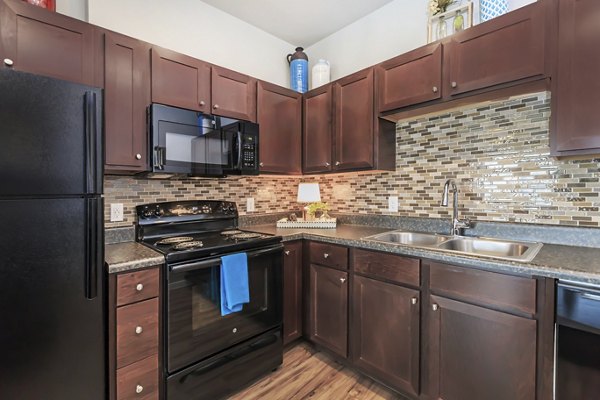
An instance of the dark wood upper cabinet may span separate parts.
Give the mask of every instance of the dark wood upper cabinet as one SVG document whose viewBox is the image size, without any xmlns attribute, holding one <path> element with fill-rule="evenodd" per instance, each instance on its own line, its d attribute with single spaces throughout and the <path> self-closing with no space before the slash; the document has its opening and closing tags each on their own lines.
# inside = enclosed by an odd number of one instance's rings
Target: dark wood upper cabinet
<svg viewBox="0 0 600 400">
<path fill-rule="evenodd" d="M 333 141 L 333 85 L 328 84 L 305 93 L 304 97 L 303 152 L 303 173 L 329 172 L 332 170 Z"/>
<path fill-rule="evenodd" d="M 302 335 L 302 270 L 303 266 L 302 251 L 302 241 L 291 242 L 285 243 L 284 253 L 283 272 L 283 339 L 284 345 L 298 338 Z"/>
<path fill-rule="evenodd" d="M 0 59 L 12 59 L 14 69 L 88 85 L 94 85 L 94 26 L 78 20 L 28 4 L 18 0 L 1 0 L 0 5 Z"/>
<path fill-rule="evenodd" d="M 536 321 L 436 296 L 431 296 L 429 311 L 430 316 L 429 323 L 430 327 L 429 336 L 430 367 L 429 376 L 431 398 L 443 400 L 507 400 L 536 400 L 536 358 L 537 340 Z"/>
<path fill-rule="evenodd" d="M 211 113 L 211 66 L 203 61 L 169 50 L 156 47 L 152 47 L 152 102 L 208 113 Z"/>
<path fill-rule="evenodd" d="M 394 58 L 380 64 L 376 68 L 376 79 L 378 91 L 378 111 L 382 112 L 441 98 L 442 90 L 442 43 L 436 43 L 418 49 Z"/>
<path fill-rule="evenodd" d="M 105 139 L 105 166 L 107 171 L 122 172 L 127 171 L 138 172 L 146 170 L 148 166 L 146 116 L 146 109 L 150 102 L 150 45 L 132 38 L 110 32 L 102 33 L 104 37 L 104 69 Z"/>
<path fill-rule="evenodd" d="M 348 328 L 348 272 L 339 270 L 310 263 L 309 292 L 309 339 L 342 357 L 347 358 Z"/>
<path fill-rule="evenodd" d="M 420 348 L 419 344 L 420 330 L 420 298 L 419 291 L 355 275 L 353 285 L 351 344 L 353 349 L 352 354 L 353 364 L 392 387 L 414 396 L 418 396 L 419 388 Z"/>
<path fill-rule="evenodd" d="M 361 169 L 369 169 L 374 167 L 374 80 L 373 68 L 369 68 L 346 77 L 336 82 L 334 87 L 335 105 L 335 120 L 334 169 L 338 171 Z"/>
<path fill-rule="evenodd" d="M 544 7 L 539 4 L 533 4 L 516 10 L 507 14 L 454 35 L 444 49 L 445 56 L 444 69 L 447 74 L 443 91 L 452 95 L 456 95 L 493 86 L 522 80 L 528 78 L 544 76 L 545 72 L 545 30 L 545 20 Z"/>
<path fill-rule="evenodd" d="M 257 82 L 254 78 L 220 67 L 212 66 L 212 114 L 256 122 L 257 112 L 256 102 Z"/>
<path fill-rule="evenodd" d="M 600 114 L 597 109 L 600 102 L 600 81 L 597 76 L 600 69 L 600 2 L 593 0 L 560 0 L 558 4 L 558 56 L 556 77 L 553 81 L 552 106 L 552 122 L 551 147 L 553 155 L 559 155 L 600 153 Z"/>
<path fill-rule="evenodd" d="M 302 95 L 294 91 L 262 81 L 258 82 L 257 103 L 258 123 L 260 127 L 260 172 L 287 174 L 302 174 L 301 162 L 302 150 Z"/>
</svg>

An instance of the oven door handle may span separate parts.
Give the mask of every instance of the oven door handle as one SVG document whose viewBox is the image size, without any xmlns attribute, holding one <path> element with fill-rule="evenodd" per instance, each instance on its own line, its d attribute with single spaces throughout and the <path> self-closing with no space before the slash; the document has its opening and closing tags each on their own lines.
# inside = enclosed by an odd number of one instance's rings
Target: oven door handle
<svg viewBox="0 0 600 400">
<path fill-rule="evenodd" d="M 207 268 L 216 266 L 220 266 L 221 262 L 221 258 L 219 257 L 207 260 L 191 263 L 173 266 L 170 267 L 170 271 L 178 273 L 181 272 L 187 272 Z M 248 252 L 247 255 L 248 259 L 254 258 L 265 255 L 278 252 L 283 252 L 283 244 L 278 244 L 278 245 L 254 251 Z"/>
</svg>

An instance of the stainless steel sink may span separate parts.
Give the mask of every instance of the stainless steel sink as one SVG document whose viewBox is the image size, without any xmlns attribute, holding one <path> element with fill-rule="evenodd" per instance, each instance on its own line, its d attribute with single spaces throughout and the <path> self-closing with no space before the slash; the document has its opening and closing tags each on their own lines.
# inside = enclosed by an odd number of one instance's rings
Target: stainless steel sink
<svg viewBox="0 0 600 400">
<path fill-rule="evenodd" d="M 446 250 L 471 255 L 484 256 L 511 260 L 528 261 L 532 260 L 542 247 L 542 243 L 507 241 L 494 239 L 460 237 L 453 238 L 438 245 L 437 248 L 441 250 Z"/>
<path fill-rule="evenodd" d="M 387 243 L 407 245 L 423 247 L 428 247 L 435 246 L 450 239 L 452 237 L 448 236 L 426 233 L 402 231 L 392 231 L 367 237 L 363 239 L 379 241 Z"/>
<path fill-rule="evenodd" d="M 391 231 L 363 238 L 365 240 L 371 240 L 385 243 L 421 247 L 460 254 L 518 261 L 531 261 L 537 254 L 544 244 L 536 242 L 514 241 L 495 239 L 458 236 L 448 236 L 429 233 L 402 231 Z"/>
</svg>

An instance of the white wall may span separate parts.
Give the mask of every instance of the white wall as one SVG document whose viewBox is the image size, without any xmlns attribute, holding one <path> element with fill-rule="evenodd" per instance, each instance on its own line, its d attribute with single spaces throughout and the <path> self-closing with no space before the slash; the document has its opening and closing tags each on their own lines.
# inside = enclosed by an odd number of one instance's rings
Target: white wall
<svg viewBox="0 0 600 400">
<path fill-rule="evenodd" d="M 88 19 L 88 0 L 56 0 L 56 11 L 63 14 L 85 21 L 89 20 Z"/>
<path fill-rule="evenodd" d="M 305 50 L 309 58 L 311 68 L 321 57 L 331 62 L 331 79 L 334 80 L 416 48 L 426 44 L 427 36 L 428 0 L 395 0 L 357 21 L 347 26 L 309 47 Z M 514 10 L 536 0 L 509 0 L 509 10 Z"/>
<path fill-rule="evenodd" d="M 100 26 L 228 68 L 287 87 L 289 83 L 289 71 L 286 55 L 293 51 L 294 46 L 247 23 L 198 0 L 89 0 L 89 22 Z"/>
</svg>

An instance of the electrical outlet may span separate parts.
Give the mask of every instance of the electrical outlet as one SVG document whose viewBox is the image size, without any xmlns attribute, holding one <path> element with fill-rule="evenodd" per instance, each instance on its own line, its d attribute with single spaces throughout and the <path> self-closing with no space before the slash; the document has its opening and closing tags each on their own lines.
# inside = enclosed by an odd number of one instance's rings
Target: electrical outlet
<svg viewBox="0 0 600 400">
<path fill-rule="evenodd" d="M 110 206 L 110 221 L 113 222 L 118 222 L 123 221 L 124 217 L 123 204 L 121 203 L 112 203 Z"/>
<path fill-rule="evenodd" d="M 254 198 L 247 198 L 246 205 L 246 211 L 249 212 L 254 212 L 255 210 L 255 202 Z"/>
<path fill-rule="evenodd" d="M 399 208 L 399 203 L 398 196 L 389 196 L 388 199 L 388 211 L 391 212 L 398 212 Z"/>
</svg>

